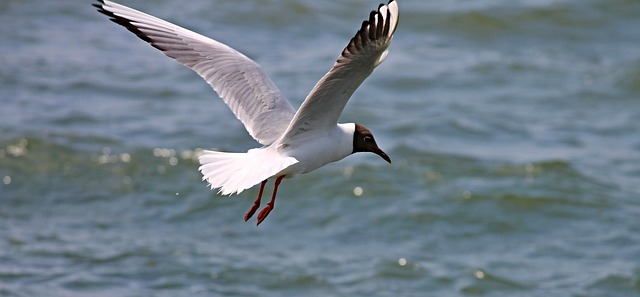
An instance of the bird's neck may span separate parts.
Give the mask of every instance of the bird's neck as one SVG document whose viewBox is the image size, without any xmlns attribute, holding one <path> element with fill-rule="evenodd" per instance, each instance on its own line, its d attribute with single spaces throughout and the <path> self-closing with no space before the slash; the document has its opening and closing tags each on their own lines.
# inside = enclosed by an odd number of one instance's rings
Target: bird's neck
<svg viewBox="0 0 640 297">
<path fill-rule="evenodd" d="M 353 136 L 355 132 L 355 123 L 340 123 L 336 125 L 338 126 L 338 128 L 340 131 L 351 139 L 353 139 Z"/>
<path fill-rule="evenodd" d="M 333 137 L 335 149 L 338 156 L 336 156 L 336 161 L 345 157 L 349 155 L 353 152 L 353 138 L 355 133 L 356 127 L 356 123 L 338 123 L 336 131 Z"/>
</svg>

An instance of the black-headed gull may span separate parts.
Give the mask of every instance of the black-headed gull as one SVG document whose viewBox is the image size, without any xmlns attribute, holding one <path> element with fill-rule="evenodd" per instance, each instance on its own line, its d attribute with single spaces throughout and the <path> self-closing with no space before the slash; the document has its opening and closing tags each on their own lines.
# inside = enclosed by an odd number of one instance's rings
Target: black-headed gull
<svg viewBox="0 0 640 297">
<path fill-rule="evenodd" d="M 334 65 L 315 86 L 297 111 L 290 104 L 257 63 L 226 45 L 158 18 L 108 0 L 98 0 L 100 4 L 93 4 L 101 12 L 171 58 L 193 70 L 207 81 L 244 125 L 251 136 L 264 146 L 241 153 L 206 151 L 199 157 L 201 173 L 212 189 L 216 188 L 224 195 L 237 194 L 261 182 L 258 197 L 243 219 L 248 220 L 260 206 L 261 198 L 267 179 L 276 178 L 271 200 L 258 215 L 258 225 L 264 220 L 273 208 L 278 187 L 282 179 L 309 172 L 357 152 L 373 152 L 391 164 L 390 158 L 378 146 L 371 132 L 363 126 L 353 123 L 340 124 L 338 120 L 349 98 L 358 87 L 386 57 L 398 22 L 398 6 L 396 0 L 390 0 L 387 5 L 380 4 L 377 11 L 373 11 L 340 55 Z"/>
</svg>

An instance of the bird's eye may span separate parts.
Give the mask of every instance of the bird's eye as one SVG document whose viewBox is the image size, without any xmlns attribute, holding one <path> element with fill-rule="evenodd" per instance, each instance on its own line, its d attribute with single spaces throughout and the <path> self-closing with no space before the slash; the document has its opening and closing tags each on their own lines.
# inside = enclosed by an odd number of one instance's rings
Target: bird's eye
<svg viewBox="0 0 640 297">
<path fill-rule="evenodd" d="M 374 139 L 370 136 L 365 136 L 364 139 L 365 142 L 370 142 Z"/>
</svg>

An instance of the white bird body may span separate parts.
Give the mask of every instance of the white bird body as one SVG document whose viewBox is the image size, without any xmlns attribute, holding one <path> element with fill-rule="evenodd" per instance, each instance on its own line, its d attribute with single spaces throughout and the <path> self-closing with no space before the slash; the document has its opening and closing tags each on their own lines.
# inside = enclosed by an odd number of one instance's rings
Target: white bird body
<svg viewBox="0 0 640 297">
<path fill-rule="evenodd" d="M 353 153 L 353 136 L 355 129 L 355 123 L 348 123 L 346 124 L 338 124 L 333 129 L 326 131 L 326 135 L 317 135 L 310 133 L 301 138 L 295 143 L 290 144 L 282 143 L 277 143 L 278 151 L 280 154 L 292 157 L 299 161 L 283 171 L 279 174 L 286 174 L 288 178 L 298 174 L 308 173 L 329 163 L 343 159 Z"/>
<path fill-rule="evenodd" d="M 327 135 L 318 135 L 309 132 L 294 143 L 283 143 L 279 140 L 268 146 L 252 149 L 245 153 L 229 153 L 213 151 L 204 151 L 200 159 L 203 178 L 209 182 L 212 188 L 220 188 L 223 195 L 238 193 L 274 176 L 284 176 L 290 178 L 296 175 L 310 172 L 329 163 L 340 160 L 353 153 L 353 136 L 355 128 L 355 123 L 337 124 L 332 130 L 327 131 Z"/>
<path fill-rule="evenodd" d="M 158 18 L 108 0 L 97 0 L 100 4 L 94 4 L 99 11 L 178 62 L 190 68 L 203 78 L 219 95 L 249 132 L 263 147 L 251 149 L 245 153 L 232 153 L 212 151 L 205 151 L 199 158 L 201 165 L 199 169 L 212 189 L 220 189 L 220 193 L 227 195 L 241 192 L 261 182 L 260 195 L 244 219 L 251 217 L 259 205 L 265 183 L 270 178 L 277 178 L 271 201 L 258 216 L 258 224 L 266 217 L 273 207 L 278 185 L 283 178 L 306 173 L 357 152 L 373 152 L 390 163 L 390 158 L 378 147 L 369 130 L 355 123 L 339 124 L 338 119 L 351 95 L 372 72 L 385 59 L 398 22 L 398 6 L 396 0 L 390 0 L 387 5 L 380 4 L 377 11 L 372 11 L 329 71 L 316 85 L 304 101 L 301 107 L 296 111 L 257 63 L 226 45 Z"/>
</svg>

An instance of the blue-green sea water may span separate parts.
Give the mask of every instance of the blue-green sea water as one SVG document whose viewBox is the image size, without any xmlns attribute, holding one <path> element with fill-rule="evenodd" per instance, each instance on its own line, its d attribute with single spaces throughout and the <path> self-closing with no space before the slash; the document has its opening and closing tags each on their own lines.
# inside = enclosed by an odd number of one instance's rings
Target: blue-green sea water
<svg viewBox="0 0 640 297">
<path fill-rule="evenodd" d="M 400 23 L 388 58 L 353 96 L 341 119 L 369 127 L 394 163 L 390 165 L 373 154 L 359 154 L 282 183 L 274 211 L 260 227 L 241 219 L 257 195 L 257 187 L 231 197 L 218 196 L 201 181 L 195 156 L 202 149 L 241 151 L 258 146 L 215 93 L 193 72 L 166 57 L 96 11 L 88 0 L 1 0 L 0 5 L 0 296 L 619 296 L 640 296 L 640 0 L 567 0 L 465 1 L 399 0 Z M 171 21 L 233 46 L 261 64 L 296 107 L 330 66 L 378 1 L 252 0 L 224 1 L 120 0 L 125 4 Z"/>
</svg>

